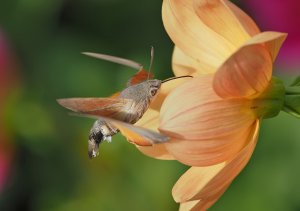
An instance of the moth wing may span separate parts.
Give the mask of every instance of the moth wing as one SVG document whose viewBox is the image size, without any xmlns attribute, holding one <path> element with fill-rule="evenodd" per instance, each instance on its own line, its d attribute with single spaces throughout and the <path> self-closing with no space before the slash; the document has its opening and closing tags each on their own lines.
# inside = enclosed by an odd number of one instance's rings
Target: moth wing
<svg viewBox="0 0 300 211">
<path fill-rule="evenodd" d="M 126 137 L 129 142 L 135 144 L 139 146 L 151 146 L 154 144 L 158 144 L 167 142 L 169 139 L 169 137 L 164 135 L 145 128 L 137 126 L 117 120 L 117 119 L 110 118 L 96 115 L 82 114 L 74 114 L 74 115 L 82 117 L 87 117 L 92 118 L 101 119 L 107 122 L 117 128 L 122 134 L 122 135 Z"/>
<path fill-rule="evenodd" d="M 153 74 L 143 69 L 139 70 L 127 83 L 127 87 L 140 83 L 149 79 L 151 79 L 155 76 Z"/>
<path fill-rule="evenodd" d="M 133 68 L 139 70 L 143 69 L 143 66 L 140 64 L 134 61 L 127 59 L 126 59 L 119 57 L 109 55 L 105 54 L 96 53 L 88 52 L 81 52 L 85 55 L 96 58 L 108 61 L 119 64 Z"/>
<path fill-rule="evenodd" d="M 128 103 L 132 103 L 132 101 L 128 99 L 118 98 L 67 98 L 65 99 L 58 99 L 57 102 L 62 106 L 68 109 L 77 113 L 94 115 L 99 116 L 113 117 L 115 118 L 119 117 L 120 119 L 124 114 L 124 109 Z"/>
<path fill-rule="evenodd" d="M 96 53 L 88 52 L 81 52 L 85 55 L 96 58 L 108 61 L 126 66 L 139 70 L 127 83 L 127 87 L 130 86 L 140 83 L 154 77 L 154 75 L 145 70 L 144 70 L 142 65 L 136 62 L 131 60 L 118 57 L 109 55 Z M 153 58 L 153 48 L 151 51 L 151 58 Z"/>
<path fill-rule="evenodd" d="M 101 118 L 107 122 L 108 122 L 120 130 L 120 131 L 127 139 L 130 142 L 140 146 L 150 146 L 154 144 L 158 144 L 167 142 L 169 139 L 169 137 L 164 135 L 147 129 L 142 127 L 137 126 L 127 123 L 116 120 L 115 119 L 100 117 Z"/>
<path fill-rule="evenodd" d="M 120 96 L 121 92 L 117 92 L 113 94 L 109 97 L 112 98 L 118 98 Z"/>
</svg>

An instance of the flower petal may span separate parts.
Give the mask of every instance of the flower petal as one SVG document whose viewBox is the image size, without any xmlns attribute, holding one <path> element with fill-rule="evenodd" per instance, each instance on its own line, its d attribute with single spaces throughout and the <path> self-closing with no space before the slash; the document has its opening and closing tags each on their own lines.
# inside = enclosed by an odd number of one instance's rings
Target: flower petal
<svg viewBox="0 0 300 211">
<path fill-rule="evenodd" d="M 159 92 L 154 100 L 151 102 L 150 107 L 151 108 L 157 111 L 160 111 L 162 104 L 165 99 L 169 94 L 172 91 L 176 88 L 187 82 L 191 80 L 193 78 L 189 78 L 188 77 L 184 78 L 180 78 L 172 80 L 162 83 L 161 87 L 159 90 Z"/>
<path fill-rule="evenodd" d="M 173 197 L 176 202 L 181 202 L 179 203 L 190 201 L 192 201 L 195 196 L 204 189 L 205 189 L 210 182 L 211 181 L 226 167 L 226 163 L 224 162 L 219 164 L 206 167 L 192 167 L 185 172 L 179 179 L 174 186 L 172 190 Z"/>
<path fill-rule="evenodd" d="M 195 201 L 190 201 L 182 203 L 180 205 L 179 211 L 190 211 L 195 208 L 200 201 L 201 200 L 193 200 Z"/>
<path fill-rule="evenodd" d="M 249 141 L 248 145 L 243 148 L 237 155 L 233 160 L 215 165 L 206 167 L 192 167 L 183 175 L 181 177 L 174 186 L 172 191 L 174 199 L 177 202 L 183 203 L 189 201 L 199 200 L 195 206 L 199 206 L 206 203 L 210 206 L 213 204 L 209 202 L 215 202 L 222 194 L 227 188 L 235 177 L 238 175 L 248 162 L 252 154 L 257 142 L 259 126 L 259 120 L 254 124 L 252 133 L 249 137 Z"/>
<path fill-rule="evenodd" d="M 269 52 L 271 55 L 273 61 L 275 61 L 276 58 L 281 47 L 287 36 L 287 33 L 275 32 L 267 31 L 269 32 L 263 32 L 253 37 L 249 40 L 246 43 L 246 45 L 260 44 L 264 44 L 266 48 Z"/>
<path fill-rule="evenodd" d="M 246 31 L 251 37 L 259 33 L 260 33 L 260 31 L 258 27 L 251 17 L 250 17 L 243 11 L 241 9 L 231 2 L 227 0 L 226 0 L 224 1 L 223 1 L 231 10 L 235 15 L 237 19 L 238 19 L 240 23 Z"/>
<path fill-rule="evenodd" d="M 165 145 L 168 151 L 179 161 L 187 165 L 192 166 L 206 166 L 213 165 L 232 159 L 248 142 L 248 137 L 251 132 L 251 127 L 246 126 L 246 127 L 237 133 L 226 136 L 213 139 L 201 140 L 177 140 L 172 139 L 167 143 Z"/>
<path fill-rule="evenodd" d="M 166 149 L 164 145 L 164 144 L 155 144 L 151 146 L 140 146 L 136 145 L 137 149 L 146 155 L 154 158 L 168 160 L 173 160 L 174 158 Z M 159 112 L 153 109 L 149 108 L 143 116 L 135 125 L 142 127 L 158 132 L 159 120 Z"/>
<path fill-rule="evenodd" d="M 207 64 L 200 63 L 196 60 L 188 56 L 181 50 L 177 47 L 175 45 L 172 58 L 172 67 L 173 71 L 176 76 L 189 75 L 196 76 L 199 74 L 204 74 L 211 73 L 215 72 L 215 69 L 212 67 Z M 203 69 L 204 65 L 208 65 L 204 68 Z"/>
<path fill-rule="evenodd" d="M 158 131 L 159 121 L 159 111 L 149 108 L 144 114 L 140 120 L 136 123 L 134 124 L 137 126 L 149 129 L 150 130 L 157 132 L 160 132 Z"/>
<path fill-rule="evenodd" d="M 213 86 L 215 91 L 220 97 L 225 98 L 236 98 L 247 97 L 251 98 L 252 96 L 260 93 L 267 87 L 270 80 L 272 76 L 272 60 L 270 55 L 267 49 L 263 45 L 257 44 L 247 45 L 242 47 L 227 60 L 218 70 L 215 75 Z"/>
<path fill-rule="evenodd" d="M 221 65 L 227 57 L 236 50 L 236 47 L 229 42 L 221 36 L 212 30 L 203 23 L 196 14 L 193 5 L 193 1 L 189 0 L 163 0 L 162 13 L 164 25 L 167 32 L 177 47 L 179 47 L 187 56 L 191 57 L 195 60 L 197 60 L 201 68 L 200 69 L 204 71 L 209 72 L 215 71 L 217 67 Z"/>
<path fill-rule="evenodd" d="M 185 164 L 195 166 L 205 166 L 219 163 L 231 158 L 246 144 L 245 142 L 249 133 L 249 129 L 256 119 L 256 117 L 251 108 L 251 101 L 244 99 L 233 99 L 225 100 L 216 95 L 211 86 L 214 75 L 204 75 L 193 79 L 174 90 L 165 100 L 161 109 L 160 122 L 159 131 L 172 139 L 165 145 L 167 149 L 176 159 Z"/>
<path fill-rule="evenodd" d="M 214 139 L 232 134 L 235 134 L 242 129 L 251 125 L 256 118 L 251 108 L 251 101 L 243 99 L 234 99 L 224 100 L 217 95 L 212 88 L 213 75 L 204 75 L 193 79 L 174 90 L 168 95 L 163 104 L 161 110 L 159 131 L 174 139 L 205 140 L 210 139 Z"/>
<path fill-rule="evenodd" d="M 175 160 L 174 156 L 169 153 L 164 144 L 154 144 L 156 145 L 148 146 L 137 146 L 136 144 L 137 149 L 143 153 L 144 154 L 150 157 L 163 160 Z"/>
<path fill-rule="evenodd" d="M 238 48 L 240 46 L 250 37 L 246 30 L 245 30 L 243 26 L 235 15 L 227 5 L 225 0 L 194 0 L 194 8 L 196 13 L 204 24 L 230 42 L 230 43 Z"/>
<path fill-rule="evenodd" d="M 220 197 L 226 190 L 229 185 L 227 187 L 222 190 L 217 194 L 214 195 L 214 197 L 208 198 L 204 200 L 198 200 L 188 201 L 180 204 L 180 210 L 178 211 L 195 211 L 204 210 L 202 211 L 209 209 Z"/>
<path fill-rule="evenodd" d="M 173 80 L 163 83 L 158 94 L 156 98 L 151 102 L 150 107 L 145 113 L 143 116 L 135 125 L 138 126 L 157 132 L 160 132 L 158 131 L 159 123 L 159 112 L 162 104 L 165 99 L 170 92 L 177 87 L 191 79 L 192 78 L 182 78 L 174 80 Z M 174 158 L 166 149 L 164 145 L 165 144 L 157 144 L 159 145 L 147 146 L 136 146 L 141 152 L 148 156 L 153 157 L 159 159 L 173 160 Z"/>
</svg>

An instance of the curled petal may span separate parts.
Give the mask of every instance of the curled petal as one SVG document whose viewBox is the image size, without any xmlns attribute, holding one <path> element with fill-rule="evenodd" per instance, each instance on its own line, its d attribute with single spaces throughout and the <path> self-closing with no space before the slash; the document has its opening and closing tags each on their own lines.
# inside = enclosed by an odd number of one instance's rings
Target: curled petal
<svg viewBox="0 0 300 211">
<path fill-rule="evenodd" d="M 181 176 L 174 186 L 172 190 L 173 197 L 176 202 L 181 203 L 189 201 L 193 201 L 193 200 L 197 194 L 203 190 L 226 166 L 225 162 L 219 164 L 211 166 L 205 167 L 192 167 Z"/>
<path fill-rule="evenodd" d="M 179 87 L 169 94 L 162 105 L 159 130 L 164 134 L 174 139 L 205 140 L 210 139 L 214 139 L 237 133 L 238 131 L 251 125 L 253 121 L 256 117 L 251 109 L 251 102 L 244 99 L 233 99 L 225 100 L 219 97 L 214 91 L 211 86 L 213 78 L 213 75 L 204 75 L 193 79 Z"/>
<path fill-rule="evenodd" d="M 197 204 L 201 201 L 199 200 L 196 200 L 192 201 L 188 201 L 180 204 L 180 206 L 179 211 L 191 211 L 196 208 Z"/>
<path fill-rule="evenodd" d="M 255 95 L 260 93 L 267 87 L 270 80 L 272 76 L 272 60 L 270 55 L 267 49 L 263 45 L 257 44 L 252 45 L 247 45 L 242 47 L 227 60 L 218 70 L 215 75 L 213 83 L 213 87 L 215 91 L 220 97 L 225 98 L 238 98 L 245 97 L 250 98 Z"/>
<path fill-rule="evenodd" d="M 212 197 L 200 200 L 198 200 L 188 201 L 180 204 L 180 210 L 178 211 L 195 211 L 204 210 L 202 211 L 209 209 L 220 197 L 226 190 L 229 185 L 226 187 L 218 193 L 216 194 Z"/>
<path fill-rule="evenodd" d="M 167 32 L 177 47 L 178 47 L 188 56 L 192 58 L 198 62 L 200 67 L 201 71 L 212 72 L 224 62 L 228 56 L 236 50 L 236 47 L 229 42 L 223 37 L 211 29 L 204 23 L 200 19 L 197 15 L 194 9 L 193 1 L 189 0 L 163 0 L 162 13 L 164 25 Z"/>
<path fill-rule="evenodd" d="M 191 167 L 177 182 L 173 188 L 173 196 L 176 202 L 185 203 L 183 202 L 199 200 L 193 207 L 202 205 L 200 204 L 205 204 L 211 206 L 225 191 L 235 177 L 238 175 L 248 162 L 251 156 L 256 145 L 258 134 L 259 124 L 258 120 L 253 126 L 253 130 L 248 143 L 237 155 L 233 160 L 215 165 L 206 167 Z"/>
<path fill-rule="evenodd" d="M 286 33 L 274 32 L 267 31 L 269 32 L 263 32 L 253 37 L 249 40 L 246 43 L 246 45 L 260 44 L 264 44 L 266 48 L 269 52 L 271 55 L 273 61 L 275 61 L 275 60 L 280 49 L 287 36 L 288 35 Z"/>
<path fill-rule="evenodd" d="M 194 8 L 197 14 L 203 23 L 218 34 L 223 37 L 227 40 L 233 45 L 237 47 L 241 46 L 246 40 L 250 38 L 249 34 L 247 32 L 242 25 L 233 11 L 226 5 L 227 0 L 194 0 Z"/>
</svg>

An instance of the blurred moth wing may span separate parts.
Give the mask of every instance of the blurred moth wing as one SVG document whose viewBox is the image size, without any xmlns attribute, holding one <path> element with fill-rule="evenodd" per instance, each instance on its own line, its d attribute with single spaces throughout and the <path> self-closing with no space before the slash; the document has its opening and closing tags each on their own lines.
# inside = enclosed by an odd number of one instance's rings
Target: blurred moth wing
<svg viewBox="0 0 300 211">
<path fill-rule="evenodd" d="M 131 79 L 129 79 L 126 85 L 128 87 L 133 86 L 131 85 L 135 85 L 148 80 L 154 78 L 154 75 L 151 73 L 143 69 L 139 70 Z"/>
<path fill-rule="evenodd" d="M 118 98 L 113 97 L 115 98 L 74 98 L 58 99 L 57 102 L 62 106 L 72 111 L 83 114 L 98 115 L 100 116 L 113 117 L 117 119 L 122 120 L 122 116 L 124 115 L 124 108 L 125 108 L 129 106 L 134 102 L 130 99 Z"/>
<path fill-rule="evenodd" d="M 128 141 L 140 146 L 150 146 L 154 144 L 159 144 L 167 142 L 169 139 L 169 137 L 164 135 L 147 129 L 123 122 L 107 118 L 100 117 L 100 119 L 104 119 L 106 121 L 110 123 L 120 130 L 120 131 L 128 140 Z"/>
<path fill-rule="evenodd" d="M 167 142 L 169 139 L 169 137 L 164 135 L 145 128 L 141 127 L 111 118 L 96 115 L 80 114 L 75 113 L 73 115 L 81 117 L 86 117 L 98 119 L 105 121 L 112 125 L 120 131 L 122 135 L 126 137 L 129 142 L 140 146 L 150 146 L 154 144 L 158 144 Z"/>
<path fill-rule="evenodd" d="M 82 54 L 99 59 L 105 60 L 108 61 L 119 64 L 130 67 L 134 69 L 139 70 L 143 69 L 143 66 L 140 64 L 131 60 L 126 59 L 114 56 L 104 54 L 88 52 L 82 52 Z"/>
<path fill-rule="evenodd" d="M 139 70 L 127 83 L 127 87 L 134 85 L 153 78 L 154 76 L 153 74 L 145 70 L 144 69 L 142 65 L 134 61 L 118 57 L 104 54 L 88 52 L 82 52 L 82 54 L 95 58 L 104 60 L 119 64 L 129 67 L 133 68 L 134 69 Z M 153 59 L 154 51 L 153 47 L 151 47 L 151 56 L 150 69 L 152 64 Z"/>
</svg>

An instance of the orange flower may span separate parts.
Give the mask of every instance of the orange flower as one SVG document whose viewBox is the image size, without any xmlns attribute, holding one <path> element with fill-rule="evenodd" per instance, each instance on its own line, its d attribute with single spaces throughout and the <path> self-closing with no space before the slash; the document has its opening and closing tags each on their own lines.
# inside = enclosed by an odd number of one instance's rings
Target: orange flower
<svg viewBox="0 0 300 211">
<path fill-rule="evenodd" d="M 170 142 L 150 147 L 138 147 L 144 154 L 161 159 L 176 159 L 185 164 L 192 166 L 178 181 L 173 189 L 173 196 L 176 202 L 181 203 L 180 210 L 207 210 L 223 194 L 232 181 L 246 165 L 251 156 L 256 144 L 261 119 L 276 116 L 282 108 L 284 101 L 284 88 L 281 82 L 272 77 L 272 70 L 273 62 L 287 34 L 276 32 L 260 32 L 253 20 L 232 3 L 226 0 L 164 0 L 162 9 L 164 25 L 169 35 L 175 44 L 173 56 L 173 69 L 176 76 L 191 74 L 195 77 L 180 85 L 184 80 L 178 80 L 163 86 L 161 92 L 137 125 L 161 132 L 171 138 Z"/>
</svg>

